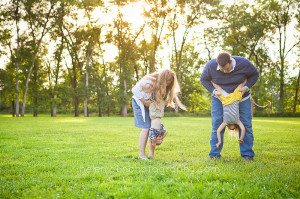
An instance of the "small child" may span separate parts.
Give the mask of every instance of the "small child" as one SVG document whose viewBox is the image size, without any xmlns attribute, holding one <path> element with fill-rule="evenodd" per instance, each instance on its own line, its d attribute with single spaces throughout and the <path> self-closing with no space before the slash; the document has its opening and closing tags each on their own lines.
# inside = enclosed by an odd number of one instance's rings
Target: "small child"
<svg viewBox="0 0 300 199">
<path fill-rule="evenodd" d="M 151 121 L 151 127 L 149 131 L 149 137 L 150 141 L 153 146 L 160 145 L 164 137 L 168 134 L 167 133 L 169 132 L 164 129 L 164 125 L 161 123 L 161 119 L 164 115 L 164 107 L 166 103 L 167 96 L 168 90 L 163 98 L 163 102 L 162 100 L 159 104 L 155 101 L 155 93 L 153 93 L 152 98 L 153 102 L 150 104 L 149 109 L 149 114 Z M 159 138 L 159 140 L 156 139 Z"/>
<path fill-rule="evenodd" d="M 212 82 L 212 83 L 216 90 L 216 92 L 219 92 L 220 96 L 223 106 L 223 121 L 221 125 L 219 127 L 217 131 L 218 143 L 217 142 L 216 146 L 218 149 L 221 143 L 222 143 L 221 138 L 221 132 L 227 125 L 227 127 L 229 131 L 233 131 L 238 132 L 238 127 L 240 127 L 241 131 L 241 135 L 239 141 L 241 143 L 243 143 L 243 141 L 245 134 L 245 128 L 242 122 L 240 121 L 239 116 L 239 102 L 241 102 L 242 96 L 241 92 L 239 90 L 246 84 L 247 80 L 246 80 L 236 88 L 234 92 L 229 94 L 225 91 L 218 85 Z"/>
</svg>

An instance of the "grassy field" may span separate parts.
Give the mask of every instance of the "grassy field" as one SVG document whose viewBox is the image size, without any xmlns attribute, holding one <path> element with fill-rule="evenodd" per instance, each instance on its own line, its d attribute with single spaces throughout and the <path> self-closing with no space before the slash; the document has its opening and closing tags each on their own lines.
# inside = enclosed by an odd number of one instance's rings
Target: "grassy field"
<svg viewBox="0 0 300 199">
<path fill-rule="evenodd" d="M 254 149 L 256 156 L 254 162 L 246 162 L 240 157 L 238 141 L 226 134 L 221 160 L 210 160 L 208 155 L 210 148 L 209 142 L 210 136 L 211 121 L 209 117 L 199 118 L 192 117 L 188 118 L 171 117 L 162 119 L 169 133 L 164 142 L 156 151 L 155 159 L 147 161 L 137 159 L 139 149 L 138 142 L 140 130 L 133 126 L 133 118 L 112 117 L 108 118 L 41 117 L 10 118 L 1 116 L 0 121 L 0 198 L 13 198 L 17 197 L 28 198 L 79 198 L 84 197 L 97 198 L 215 198 L 219 197 L 228 198 L 299 198 L 300 179 L 299 175 L 300 167 L 300 118 L 254 118 L 253 123 L 255 140 Z"/>
</svg>

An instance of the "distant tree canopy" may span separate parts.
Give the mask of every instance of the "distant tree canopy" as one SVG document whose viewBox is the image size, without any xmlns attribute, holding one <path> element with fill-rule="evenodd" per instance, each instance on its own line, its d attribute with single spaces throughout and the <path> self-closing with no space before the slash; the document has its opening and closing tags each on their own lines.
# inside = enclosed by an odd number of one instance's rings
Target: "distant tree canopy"
<svg viewBox="0 0 300 199">
<path fill-rule="evenodd" d="M 166 67 L 175 71 L 181 87 L 181 99 L 191 113 L 198 112 L 209 112 L 211 95 L 200 85 L 200 76 L 205 63 L 222 51 L 226 51 L 233 55 L 246 57 L 256 66 L 260 73 L 259 81 L 251 88 L 253 100 L 261 106 L 271 102 L 273 113 L 300 112 L 299 97 L 300 33 L 300 0 L 255 0 L 253 4 L 249 4 L 244 1 L 235 1 L 231 4 L 218 0 L 192 0 L 188 1 L 176 0 L 130 0 L 114 1 L 76 0 L 70 1 L 48 0 L 8 0 L 0 3 L 0 62 L 0 112 L 6 112 L 18 117 L 30 111 L 35 117 L 40 113 L 48 113 L 55 117 L 58 114 L 72 113 L 76 116 L 83 112 L 86 117 L 90 114 L 101 116 L 118 115 L 125 116 L 132 111 L 130 104 L 132 94 L 131 89 L 143 76 Z M 127 20 L 129 7 L 138 5 L 143 10 L 139 19 L 144 22 L 137 27 L 135 21 Z M 113 55 L 107 46 L 114 46 L 117 52 L 113 61 L 108 57 Z M 257 106 L 257 110 L 264 110 Z"/>
</svg>

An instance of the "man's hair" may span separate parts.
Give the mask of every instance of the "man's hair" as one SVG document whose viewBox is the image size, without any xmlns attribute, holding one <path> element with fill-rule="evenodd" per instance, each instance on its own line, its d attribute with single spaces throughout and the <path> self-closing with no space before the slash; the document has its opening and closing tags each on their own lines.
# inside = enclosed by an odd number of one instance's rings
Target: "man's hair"
<svg viewBox="0 0 300 199">
<path fill-rule="evenodd" d="M 230 54 L 226 52 L 222 52 L 224 53 L 220 53 L 217 58 L 217 62 L 219 66 L 223 67 L 228 63 L 230 63 L 231 57 L 230 59 Z"/>
</svg>

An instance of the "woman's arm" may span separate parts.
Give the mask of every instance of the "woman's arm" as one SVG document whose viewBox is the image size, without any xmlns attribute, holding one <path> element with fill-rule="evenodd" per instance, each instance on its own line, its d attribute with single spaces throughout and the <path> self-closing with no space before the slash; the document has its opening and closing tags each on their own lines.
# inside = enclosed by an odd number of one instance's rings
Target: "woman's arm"
<svg viewBox="0 0 300 199">
<path fill-rule="evenodd" d="M 140 100 L 144 105 L 149 107 L 152 101 L 150 100 L 146 100 L 145 98 L 141 98 Z"/>
</svg>

